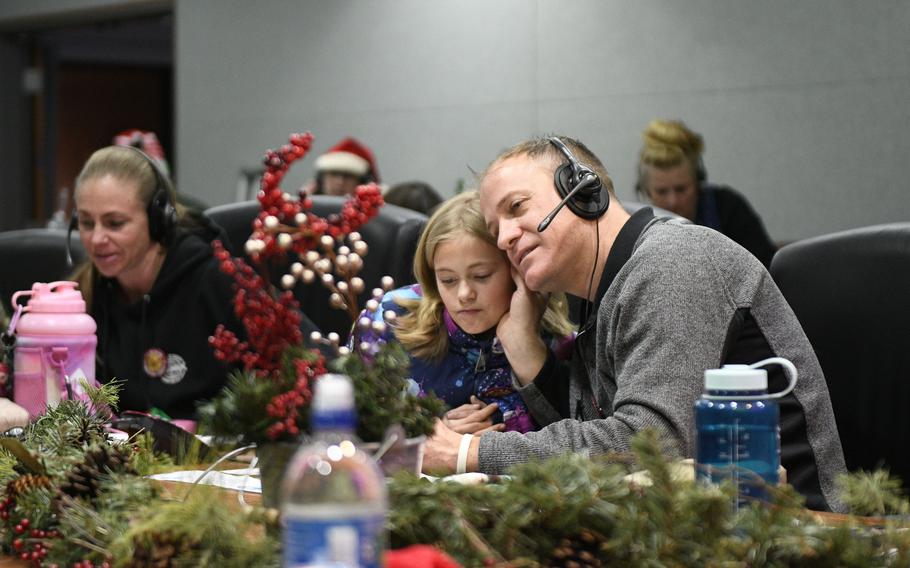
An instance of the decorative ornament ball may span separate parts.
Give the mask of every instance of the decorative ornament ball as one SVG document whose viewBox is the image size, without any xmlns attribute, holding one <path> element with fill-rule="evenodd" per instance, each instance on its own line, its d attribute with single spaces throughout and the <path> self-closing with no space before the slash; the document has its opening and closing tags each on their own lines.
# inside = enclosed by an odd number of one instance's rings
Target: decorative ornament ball
<svg viewBox="0 0 910 568">
<path fill-rule="evenodd" d="M 337 253 L 340 256 L 344 256 L 349 255 L 351 251 L 349 247 L 347 246 L 342 246 L 338 248 Z"/>
<path fill-rule="evenodd" d="M 278 218 L 273 215 L 267 215 L 264 220 L 264 225 L 266 229 L 273 230 L 278 227 L 279 223 Z"/>
<path fill-rule="evenodd" d="M 291 265 L 290 269 L 292 274 L 298 277 L 302 276 L 304 272 L 304 268 L 303 264 L 299 262 L 296 262 Z"/>
<path fill-rule="evenodd" d="M 338 333 L 334 332 L 330 332 L 327 337 L 329 341 L 335 344 L 338 344 L 340 340 L 340 337 Z"/>
<path fill-rule="evenodd" d="M 293 288 L 294 284 L 296 283 L 296 279 L 293 275 L 289 274 L 285 274 L 281 279 L 281 285 L 285 290 Z"/>
<path fill-rule="evenodd" d="M 295 222 L 298 226 L 304 225 L 307 221 L 307 217 L 305 213 L 301 212 L 300 212 L 296 214 L 294 218 Z"/>
<path fill-rule="evenodd" d="M 322 338 L 322 334 L 318 331 L 312 331 L 310 335 L 310 339 L 315 342 L 319 342 Z"/>
<path fill-rule="evenodd" d="M 327 235 L 323 235 L 320 239 L 320 245 L 326 250 L 330 250 L 334 245 L 334 240 L 331 236 Z"/>
<path fill-rule="evenodd" d="M 334 276 L 332 274 L 326 273 L 327 274 L 323 274 L 321 279 L 323 283 L 329 285 L 333 284 L 334 280 Z"/>
<path fill-rule="evenodd" d="M 379 307 L 379 303 L 376 299 L 371 299 L 366 302 L 366 309 L 371 312 L 375 312 Z"/>
<path fill-rule="evenodd" d="M 364 289 L 365 285 L 363 279 L 359 277 L 353 277 L 350 281 L 351 286 L 353 290 L 356 294 L 360 294 Z"/>
<path fill-rule="evenodd" d="M 382 277 L 381 281 L 381 285 L 383 289 L 387 291 L 391 289 L 394 285 L 394 279 L 390 276 L 387 275 Z"/>
<path fill-rule="evenodd" d="M 385 332 L 386 328 L 386 324 L 384 322 L 380 321 L 374 321 L 371 326 L 373 330 L 377 333 L 381 334 Z"/>
<path fill-rule="evenodd" d="M 282 248 L 285 249 L 289 248 L 293 240 L 290 234 L 284 233 L 280 233 L 277 238 L 278 245 Z"/>
<path fill-rule="evenodd" d="M 303 282 L 308 284 L 312 283 L 315 279 L 315 272 L 309 269 L 303 270 L 302 278 Z"/>
<path fill-rule="evenodd" d="M 368 251 L 368 246 L 366 242 L 362 240 L 358 240 L 353 243 L 353 248 L 356 253 L 362 256 L 366 255 Z"/>
<path fill-rule="evenodd" d="M 249 239 L 245 244 L 245 249 L 248 254 L 253 255 L 259 252 L 264 249 L 265 245 L 263 241 L 258 239 Z"/>
<path fill-rule="evenodd" d="M 386 310 L 383 315 L 384 320 L 388 322 L 392 322 L 396 320 L 397 316 L 396 312 L 392 310 Z"/>
<path fill-rule="evenodd" d="M 321 257 L 319 253 L 311 250 L 306 253 L 304 260 L 309 264 L 313 264 L 318 261 Z"/>
<path fill-rule="evenodd" d="M 370 327 L 371 321 L 369 317 L 363 316 L 365 317 L 361 317 L 358 321 L 358 325 L 362 330 L 366 330 Z"/>
</svg>

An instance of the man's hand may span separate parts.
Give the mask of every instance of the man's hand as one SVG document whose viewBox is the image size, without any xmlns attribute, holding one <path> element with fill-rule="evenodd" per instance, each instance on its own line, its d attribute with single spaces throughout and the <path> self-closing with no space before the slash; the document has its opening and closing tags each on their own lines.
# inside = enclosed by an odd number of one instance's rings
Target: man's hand
<svg viewBox="0 0 910 568">
<path fill-rule="evenodd" d="M 473 395 L 470 402 L 447 412 L 443 419 L 446 426 L 458 433 L 470 433 L 475 434 L 487 431 L 500 431 L 504 429 L 504 424 L 493 424 L 492 416 L 498 408 L 498 403 L 487 404 Z"/>
<path fill-rule="evenodd" d="M 513 372 L 524 386 L 533 381 L 547 360 L 547 348 L 540 335 L 540 323 L 550 296 L 529 290 L 518 270 L 511 266 L 512 277 L 516 285 L 516 289 L 513 293 L 509 311 L 503 315 L 497 326 L 497 337 L 502 345 Z"/>
<path fill-rule="evenodd" d="M 29 421 L 29 414 L 25 409 L 9 400 L 5 398 L 0 398 L 0 433 L 15 427 L 25 427 Z"/>
</svg>

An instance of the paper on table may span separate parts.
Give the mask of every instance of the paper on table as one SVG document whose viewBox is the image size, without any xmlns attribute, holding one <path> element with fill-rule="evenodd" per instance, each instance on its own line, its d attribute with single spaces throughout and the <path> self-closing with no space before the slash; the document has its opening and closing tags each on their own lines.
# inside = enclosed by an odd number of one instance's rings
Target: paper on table
<svg viewBox="0 0 910 568">
<path fill-rule="evenodd" d="M 211 471 L 203 477 L 199 483 L 228 489 L 253 493 L 261 493 L 261 482 L 259 478 L 252 475 L 258 475 L 258 469 L 243 469 L 220 471 Z M 190 470 L 156 474 L 148 477 L 152 479 L 164 481 L 173 481 L 187 483 L 194 483 L 204 472 L 197 470 Z"/>
</svg>

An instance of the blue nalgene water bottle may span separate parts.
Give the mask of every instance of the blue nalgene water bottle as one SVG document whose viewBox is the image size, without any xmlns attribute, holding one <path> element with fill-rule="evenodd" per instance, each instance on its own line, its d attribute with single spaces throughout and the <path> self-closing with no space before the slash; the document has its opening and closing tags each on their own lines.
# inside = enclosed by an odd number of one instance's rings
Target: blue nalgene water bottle
<svg viewBox="0 0 910 568">
<path fill-rule="evenodd" d="M 385 547 L 384 525 L 387 512 L 387 500 L 384 476 L 370 456 L 359 449 L 360 441 L 355 437 L 356 419 L 353 388 L 349 378 L 341 375 L 326 374 L 317 379 L 311 413 L 313 441 L 299 448 L 288 467 L 282 485 L 282 519 L 283 525 L 284 567 L 379 567 Z"/>
<path fill-rule="evenodd" d="M 769 500 L 768 486 L 779 483 L 780 448 L 779 408 L 775 400 L 788 394 L 795 387 L 797 372 L 792 362 L 782 358 L 772 358 L 750 365 L 726 365 L 720 369 L 709 369 L 704 372 L 705 394 L 695 403 L 697 477 L 714 484 L 730 479 L 737 488 L 739 505 L 757 499 Z M 767 393 L 767 372 L 759 367 L 778 363 L 786 368 L 790 376 L 790 385 L 783 391 L 772 394 Z"/>
</svg>

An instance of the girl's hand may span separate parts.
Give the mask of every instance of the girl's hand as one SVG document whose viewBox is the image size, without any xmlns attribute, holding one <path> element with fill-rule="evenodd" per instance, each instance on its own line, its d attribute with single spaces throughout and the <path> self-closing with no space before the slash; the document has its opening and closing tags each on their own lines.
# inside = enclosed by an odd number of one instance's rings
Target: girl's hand
<svg viewBox="0 0 910 568">
<path fill-rule="evenodd" d="M 498 407 L 497 403 L 487 404 L 472 395 L 470 402 L 447 412 L 443 419 L 446 426 L 460 434 L 469 433 L 476 434 L 488 431 L 501 431 L 505 428 L 503 424 L 494 424 L 492 418 Z"/>
</svg>

